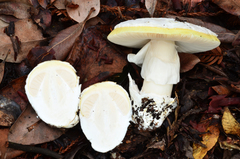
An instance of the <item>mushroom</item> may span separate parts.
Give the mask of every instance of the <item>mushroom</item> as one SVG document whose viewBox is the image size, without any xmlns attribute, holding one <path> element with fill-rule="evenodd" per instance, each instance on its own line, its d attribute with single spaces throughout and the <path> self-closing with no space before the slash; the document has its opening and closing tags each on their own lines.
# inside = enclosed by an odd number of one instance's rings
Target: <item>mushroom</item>
<svg viewBox="0 0 240 159">
<path fill-rule="evenodd" d="M 80 92 L 79 78 L 76 74 L 76 71 L 69 63 L 56 60 L 49 61 L 43 62 L 37 65 L 29 74 L 26 80 L 25 90 L 29 101 L 39 117 L 41 119 L 46 123 L 55 127 L 62 128 L 69 128 L 75 126 L 79 121 L 78 111 L 78 107 Z"/>
<path fill-rule="evenodd" d="M 90 86 L 83 90 L 81 94 L 79 106 L 80 110 L 80 122 L 83 132 L 87 138 L 91 143 L 93 149 L 99 152 L 103 153 L 111 150 L 118 146 L 124 138 L 128 127 L 130 123 L 132 112 L 131 106 L 130 99 L 127 92 L 119 85 L 113 82 L 107 81 L 105 82 L 97 83 Z"/>
<path fill-rule="evenodd" d="M 108 36 L 108 40 L 114 43 L 125 46 L 135 48 L 142 48 L 137 54 L 129 54 L 127 57 L 128 61 L 136 64 L 142 67 L 141 74 L 144 80 L 143 85 L 140 92 L 129 74 L 129 89 L 133 102 L 133 121 L 139 124 L 139 129 L 147 130 L 152 130 L 160 126 L 169 113 L 177 106 L 177 100 L 171 97 L 172 88 L 174 84 L 178 83 L 180 78 L 180 65 L 178 52 L 193 53 L 202 52 L 213 49 L 220 45 L 220 41 L 218 39 L 216 34 L 206 28 L 185 22 L 181 22 L 171 18 L 142 18 L 134 20 L 129 20 L 116 25 L 113 31 Z"/>
</svg>

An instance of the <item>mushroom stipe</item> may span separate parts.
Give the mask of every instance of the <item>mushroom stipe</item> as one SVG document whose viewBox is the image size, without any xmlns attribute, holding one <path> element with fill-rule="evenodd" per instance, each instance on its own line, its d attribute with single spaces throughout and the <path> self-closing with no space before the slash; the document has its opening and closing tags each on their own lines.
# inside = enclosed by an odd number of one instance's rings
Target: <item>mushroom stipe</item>
<svg viewBox="0 0 240 159">
<path fill-rule="evenodd" d="M 133 102 L 133 121 L 139 125 L 138 129 L 149 130 L 153 130 L 161 126 L 161 125 L 170 112 L 174 110 L 177 105 L 176 100 L 177 99 L 171 98 L 173 84 L 179 83 L 180 77 L 180 63 L 178 55 L 178 52 L 193 53 L 208 51 L 217 47 L 221 44 L 216 34 L 210 30 L 206 28 L 185 22 L 181 22 L 171 18 L 141 18 L 134 20 L 129 20 L 116 25 L 113 31 L 108 36 L 108 40 L 119 45 L 135 48 L 141 48 L 137 54 L 128 54 L 128 61 L 136 64 L 141 67 L 141 75 L 144 80 L 141 92 L 129 74 L 129 88 L 131 99 Z M 148 111 L 149 109 L 154 110 L 154 113 Z"/>
</svg>

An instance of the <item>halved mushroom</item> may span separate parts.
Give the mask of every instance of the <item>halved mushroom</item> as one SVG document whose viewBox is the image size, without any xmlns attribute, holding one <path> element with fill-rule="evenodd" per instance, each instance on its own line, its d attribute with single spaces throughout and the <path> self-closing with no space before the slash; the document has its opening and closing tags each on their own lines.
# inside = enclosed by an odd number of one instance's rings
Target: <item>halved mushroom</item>
<svg viewBox="0 0 240 159">
<path fill-rule="evenodd" d="M 48 61 L 40 63 L 30 72 L 26 80 L 25 90 L 28 98 L 33 108 L 41 119 L 46 123 L 53 126 L 60 128 L 69 128 L 75 126 L 79 122 L 79 118 L 77 113 L 78 111 L 78 107 L 80 92 L 79 78 L 76 74 L 75 70 L 69 63 L 56 60 L 51 60 L 53 61 Z"/>
<path fill-rule="evenodd" d="M 131 106 L 130 100 L 127 92 L 119 85 L 113 82 L 102 82 L 90 86 L 84 90 L 81 94 L 79 106 L 80 108 L 80 121 L 81 127 L 85 135 L 92 145 L 93 149 L 100 152 L 106 152 L 111 150 L 121 143 L 127 131 L 127 129 L 130 123 L 132 111 Z"/>
<path fill-rule="evenodd" d="M 109 34 L 108 39 L 112 42 L 121 45 L 134 48 L 143 48 L 136 54 L 128 54 L 128 61 L 136 64 L 142 66 L 141 75 L 144 79 L 143 85 L 140 92 L 131 77 L 129 75 L 130 83 L 129 88 L 131 97 L 134 102 L 133 106 L 134 110 L 133 115 L 133 121 L 139 124 L 139 129 L 147 129 L 151 130 L 161 126 L 162 123 L 167 116 L 177 105 L 175 99 L 171 98 L 170 99 L 173 85 L 179 82 L 180 76 L 180 65 L 178 52 L 193 53 L 201 52 L 213 49 L 220 45 L 220 41 L 218 39 L 216 34 L 206 28 L 185 22 L 176 21 L 175 19 L 167 18 L 141 18 L 139 19 L 126 21 L 116 25 L 113 31 Z"/>
</svg>

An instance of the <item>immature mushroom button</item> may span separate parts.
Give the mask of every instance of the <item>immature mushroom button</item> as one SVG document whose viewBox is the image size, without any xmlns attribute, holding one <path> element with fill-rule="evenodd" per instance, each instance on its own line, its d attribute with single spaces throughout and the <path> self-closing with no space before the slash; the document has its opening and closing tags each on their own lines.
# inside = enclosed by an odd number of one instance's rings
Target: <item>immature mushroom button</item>
<svg viewBox="0 0 240 159">
<path fill-rule="evenodd" d="M 130 123 L 132 111 L 129 97 L 127 92 L 119 85 L 113 82 L 102 82 L 93 85 L 83 90 L 80 99 L 79 108 L 80 106 L 80 121 L 81 127 L 85 135 L 90 142 L 94 150 L 104 153 L 113 149 L 121 143 L 127 131 L 127 129 Z"/>
<path fill-rule="evenodd" d="M 29 74 L 26 81 L 25 90 L 28 98 L 33 108 L 41 119 L 46 123 L 53 126 L 60 128 L 69 128 L 75 126 L 79 122 L 79 118 L 77 113 L 78 111 L 78 107 L 80 92 L 79 78 L 76 74 L 75 70 L 69 63 L 55 60 L 43 62 L 37 65 Z"/>
<path fill-rule="evenodd" d="M 153 129 L 160 126 L 167 115 L 175 108 L 174 99 L 170 98 L 173 84 L 179 83 L 180 76 L 180 64 L 178 54 L 178 52 L 193 53 L 201 52 L 213 49 L 220 45 L 220 41 L 218 39 L 216 34 L 206 28 L 185 22 L 180 22 L 170 18 L 141 18 L 139 19 L 126 21 L 116 25 L 113 31 L 109 34 L 108 39 L 112 42 L 121 45 L 134 48 L 143 48 L 136 54 L 128 54 L 128 61 L 136 64 L 142 66 L 141 75 L 144 79 L 142 88 L 140 93 L 136 89 L 134 81 L 130 78 L 130 87 L 129 87 L 131 96 L 134 101 L 134 107 L 135 111 L 139 111 L 140 106 L 143 110 L 144 100 L 153 98 L 155 102 L 150 102 L 153 109 L 159 112 L 159 114 L 155 114 L 159 119 L 155 122 L 151 113 L 146 113 L 148 108 L 150 107 L 149 104 L 144 106 L 145 112 L 141 115 L 145 116 L 143 120 L 144 124 L 140 124 L 140 128 L 147 129 Z M 170 104 L 172 104 L 171 110 L 165 108 Z M 133 114 L 133 118 L 139 118 L 139 115 Z M 138 95 L 132 93 L 134 92 Z"/>
</svg>

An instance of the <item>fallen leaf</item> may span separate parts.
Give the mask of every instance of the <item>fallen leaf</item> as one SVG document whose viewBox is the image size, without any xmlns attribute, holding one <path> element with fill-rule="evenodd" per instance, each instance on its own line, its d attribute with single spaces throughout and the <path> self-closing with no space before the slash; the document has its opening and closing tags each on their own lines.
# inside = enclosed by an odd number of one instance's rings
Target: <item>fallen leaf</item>
<svg viewBox="0 0 240 159">
<path fill-rule="evenodd" d="M 27 102 L 27 101 L 20 96 L 18 92 L 25 92 L 24 85 L 25 87 L 25 84 L 26 76 L 23 76 L 19 78 L 12 81 L 6 86 L 0 90 L 0 95 L 1 95 L 16 102 L 20 107 L 22 111 L 26 108 Z"/>
<path fill-rule="evenodd" d="M 25 152 L 17 150 L 16 150 L 9 148 L 6 147 L 7 144 L 5 143 L 9 140 L 8 139 L 9 128 L 1 128 L 0 131 L 0 137 L 1 135 L 0 140 L 0 159 L 11 159 L 20 155 Z"/>
<path fill-rule="evenodd" d="M 157 4 L 157 0 L 146 0 L 145 3 L 146 8 L 148 11 L 151 17 L 153 17 L 154 12 Z"/>
<path fill-rule="evenodd" d="M 15 121 L 21 113 L 21 110 L 19 105 L 13 101 L 4 97 L 0 95 L 0 126 L 11 126 Z"/>
<path fill-rule="evenodd" d="M 147 147 L 149 149 L 150 148 L 155 149 L 159 149 L 163 151 L 164 151 L 166 147 L 166 143 L 164 137 L 162 140 L 154 143 Z"/>
<path fill-rule="evenodd" d="M 168 15 L 165 17 L 172 18 L 177 18 L 190 23 L 204 27 L 208 28 L 209 29 L 218 35 L 218 39 L 223 43 L 232 43 L 232 42 L 235 38 L 236 35 L 231 31 L 218 25 L 211 23 L 205 22 L 199 19 L 195 18 L 181 17 L 169 15 Z"/>
<path fill-rule="evenodd" d="M 51 25 L 52 17 L 51 12 L 47 9 L 41 9 L 37 15 L 33 18 L 36 23 L 44 29 L 45 29 Z"/>
<path fill-rule="evenodd" d="M 98 15 L 98 14 L 100 10 L 100 0 L 71 0 L 71 4 L 69 1 L 67 5 L 66 4 L 66 9 L 69 16 L 74 20 L 80 23 L 84 21 L 87 17 L 90 12 L 91 8 L 93 8 L 95 9 L 92 13 L 88 19 L 90 19 Z M 77 8 L 75 7 L 70 7 L 73 5 L 78 6 Z"/>
<path fill-rule="evenodd" d="M 77 37 L 80 35 L 85 24 L 85 22 L 81 22 L 83 23 L 79 23 L 65 29 L 58 33 L 56 37 L 54 37 L 50 44 L 46 47 L 48 52 L 52 49 L 53 49 L 55 53 L 54 56 L 55 56 L 57 60 L 64 60 L 67 56 L 71 49 Z"/>
<path fill-rule="evenodd" d="M 43 40 L 45 40 L 44 39 L 41 32 L 33 22 L 32 20 L 28 19 L 23 19 L 25 20 L 20 20 L 15 23 L 15 36 L 19 39 L 21 43 L 20 46 L 21 48 L 16 61 L 15 61 L 14 57 L 14 53 L 12 43 L 9 36 L 7 36 L 4 32 L 4 28 L 0 29 L 0 40 L 1 38 L 0 49 L 1 50 L 0 59 L 2 59 L 3 60 L 6 56 L 7 53 L 10 49 L 11 55 L 10 53 L 6 61 L 6 62 L 19 63 L 24 59 L 25 59 L 29 51 Z"/>
<path fill-rule="evenodd" d="M 8 52 L 5 58 L 0 64 L 0 83 L 1 83 L 4 75 L 5 67 L 5 62 L 7 58 L 7 56 L 8 56 L 10 52 Z"/>
<path fill-rule="evenodd" d="M 55 55 L 55 51 L 52 49 L 48 52 L 46 47 L 42 47 L 38 46 L 30 50 L 29 54 L 27 56 L 27 62 L 31 67 L 32 68 L 33 68 L 39 64 L 39 63 L 50 60 L 54 60 L 56 59 L 54 55 Z"/>
<path fill-rule="evenodd" d="M 29 104 L 27 107 L 12 126 L 9 133 L 8 137 L 8 141 L 25 145 L 32 145 L 39 144 L 55 140 L 63 134 L 63 131 L 60 129 L 54 128 L 46 124 L 41 120 L 37 117 L 37 115 L 33 109 Z"/>
<path fill-rule="evenodd" d="M 0 14 L 9 15 L 11 15 L 19 19 L 23 19 L 30 18 L 31 15 L 31 11 L 33 14 L 33 10 L 35 13 L 36 11 L 37 10 L 30 5 L 24 3 L 10 2 L 1 2 L 0 5 Z"/>
<path fill-rule="evenodd" d="M 196 55 L 185 53 L 179 53 L 180 61 L 180 72 L 186 72 L 192 69 L 196 64 L 200 62 L 200 60 Z"/>
<path fill-rule="evenodd" d="M 213 2 L 219 6 L 221 8 L 227 12 L 234 15 L 239 16 L 240 14 L 240 1 L 238 0 L 226 0 L 228 1 L 224 0 L 212 0 L 212 2 Z"/>
<path fill-rule="evenodd" d="M 209 125 L 210 120 L 202 120 L 204 121 L 200 121 L 198 124 L 196 121 L 190 121 L 189 124 L 196 130 L 202 133 L 205 132 L 206 132 L 207 129 Z"/>
<path fill-rule="evenodd" d="M 220 95 L 230 95 L 231 92 L 226 86 L 222 85 L 215 85 L 217 86 L 212 86 L 212 88 L 215 92 L 216 91 L 217 94 Z"/>
<path fill-rule="evenodd" d="M 240 103 L 240 97 L 230 97 L 226 98 L 226 95 L 215 95 L 213 96 L 212 96 L 208 99 L 212 99 L 211 100 L 209 104 L 208 113 L 218 113 L 222 108 L 223 107 L 234 105 L 239 105 Z"/>
<path fill-rule="evenodd" d="M 45 10 L 48 4 L 49 0 L 38 0 L 39 3 Z"/>
<path fill-rule="evenodd" d="M 66 0 L 56 0 L 53 4 L 57 9 L 61 10 L 66 9 L 66 8 L 65 4 L 64 4 Z"/>
<path fill-rule="evenodd" d="M 104 72 L 109 72 L 109 76 L 111 76 L 116 73 L 121 73 L 124 66 L 127 64 L 126 57 L 120 54 L 112 47 L 109 44 L 106 39 L 103 38 L 104 30 L 106 29 L 104 25 L 100 25 L 102 26 L 96 26 L 90 27 L 84 30 L 80 37 L 77 39 L 69 56 L 66 60 L 70 63 L 76 68 L 78 76 L 80 76 L 80 83 L 83 83 L 89 80 L 98 76 L 99 75 Z M 112 60 L 112 63 L 108 63 L 108 62 Z"/>
<path fill-rule="evenodd" d="M 229 109 L 227 108 L 229 107 L 224 107 L 224 112 L 222 118 L 222 125 L 224 130 L 226 134 L 238 135 L 240 138 L 240 125 L 237 120 L 233 117 Z"/>
<path fill-rule="evenodd" d="M 221 148 L 224 149 L 231 150 L 232 152 L 233 149 L 240 150 L 240 145 L 239 147 L 240 142 L 239 139 L 234 139 L 230 137 L 226 137 L 228 138 L 224 140 L 220 140 L 218 141 L 219 143 Z"/>
<path fill-rule="evenodd" d="M 208 127 L 205 134 L 202 135 L 202 144 L 206 145 L 206 148 L 203 147 L 197 144 L 193 143 L 193 155 L 194 159 L 201 159 L 206 155 L 208 151 L 212 149 L 215 144 L 217 143 L 219 136 L 220 132 L 218 126 L 216 125 L 212 125 Z"/>
</svg>

